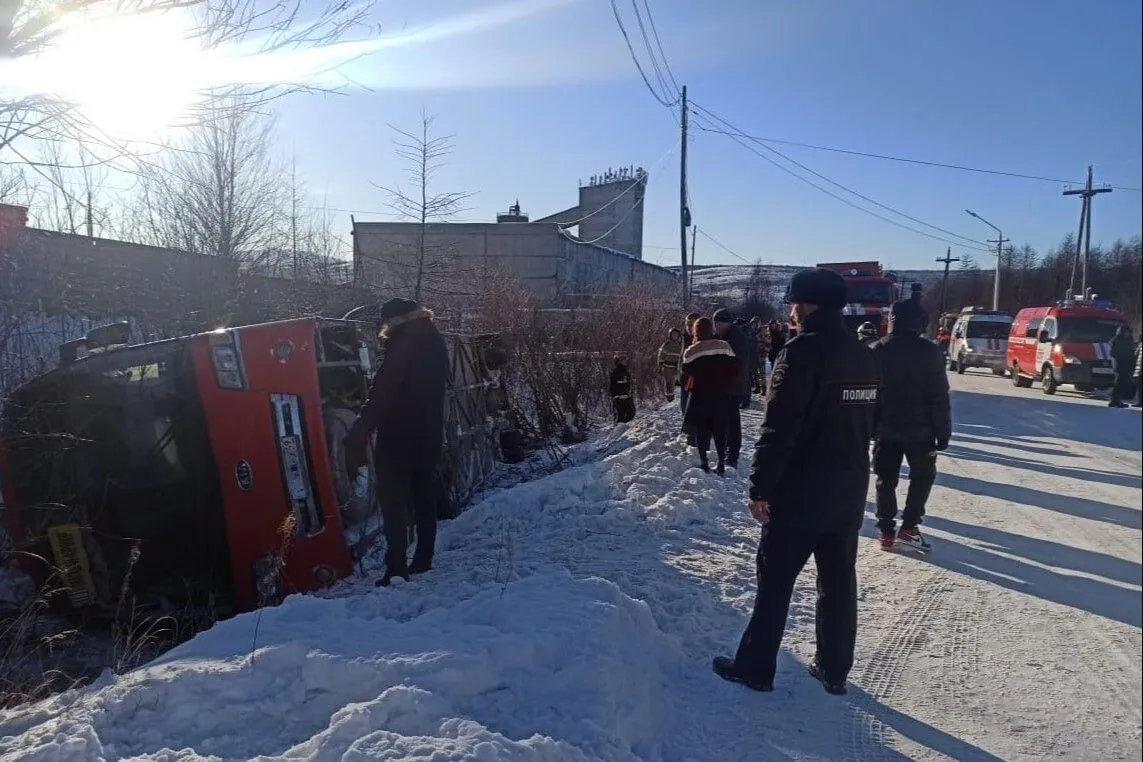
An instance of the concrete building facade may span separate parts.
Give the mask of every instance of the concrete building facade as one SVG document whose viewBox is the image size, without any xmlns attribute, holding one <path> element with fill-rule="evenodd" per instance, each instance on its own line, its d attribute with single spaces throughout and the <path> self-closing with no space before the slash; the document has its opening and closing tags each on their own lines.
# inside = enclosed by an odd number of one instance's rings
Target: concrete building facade
<svg viewBox="0 0 1143 762">
<path fill-rule="evenodd" d="M 353 226 L 355 283 L 391 296 L 413 296 L 420 272 L 422 297 L 476 295 L 487 289 L 492 279 L 508 277 L 521 283 L 534 295 L 544 300 L 623 287 L 644 286 L 667 290 L 677 288 L 677 276 L 672 270 L 642 261 L 643 207 L 648 174 L 640 167 L 598 174 L 579 188 L 579 205 L 533 222 L 515 203 L 493 223 L 433 223 L 422 228 L 418 223 L 356 222 Z M 577 228 L 578 237 L 569 231 Z"/>
</svg>

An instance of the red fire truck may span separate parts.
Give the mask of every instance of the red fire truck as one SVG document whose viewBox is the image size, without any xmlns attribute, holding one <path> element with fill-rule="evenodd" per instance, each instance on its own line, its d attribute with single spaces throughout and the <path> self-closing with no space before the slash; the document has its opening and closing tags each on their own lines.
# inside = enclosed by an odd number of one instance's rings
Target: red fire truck
<svg viewBox="0 0 1143 762">
<path fill-rule="evenodd" d="M 53 570 L 61 576 L 71 606 L 112 607 L 127 587 L 142 605 L 162 607 L 210 604 L 217 612 L 240 611 L 275 602 L 287 593 L 314 590 L 350 573 L 357 558 L 382 534 L 370 470 L 354 483 L 346 472 L 341 442 L 365 397 L 379 354 L 375 325 L 362 321 L 307 318 L 218 330 L 174 339 L 131 345 L 127 323 L 103 327 L 60 347 L 60 367 L 24 384 L 8 397 L 0 414 L 0 476 L 7 527 L 27 571 L 42 578 Z M 463 428 L 446 407 L 452 434 Z M 466 389 L 485 383 L 486 379 L 463 379 Z M 461 338 L 446 337 L 455 356 Z"/>
<path fill-rule="evenodd" d="M 879 262 L 861 262 L 819 263 L 817 267 L 837 272 L 845 279 L 847 286 L 847 306 L 843 312 L 847 326 L 855 332 L 864 323 L 868 321 L 878 325 L 881 335 L 886 334 L 888 329 L 888 315 L 890 306 L 900 298 L 900 288 L 893 274 L 883 272 Z"/>
</svg>

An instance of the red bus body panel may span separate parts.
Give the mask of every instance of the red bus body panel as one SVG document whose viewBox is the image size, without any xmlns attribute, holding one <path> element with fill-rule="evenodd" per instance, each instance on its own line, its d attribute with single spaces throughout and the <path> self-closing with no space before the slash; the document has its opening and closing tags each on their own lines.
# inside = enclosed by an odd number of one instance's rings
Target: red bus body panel
<svg viewBox="0 0 1143 762">
<path fill-rule="evenodd" d="M 211 351 L 213 333 L 194 337 L 192 344 L 196 382 L 205 413 L 210 440 L 219 476 L 234 580 L 236 608 L 249 611 L 257 606 L 252 564 L 260 555 L 281 553 L 284 560 L 284 593 L 313 591 L 329 584 L 329 570 L 339 579 L 353 571 L 349 551 L 343 535 L 325 439 L 315 353 L 315 319 L 300 319 L 233 329 L 242 358 L 247 389 L 221 388 L 216 380 Z M 323 528 L 314 535 L 282 537 L 281 529 L 291 510 L 282 469 L 270 394 L 296 395 L 300 399 L 305 429 L 305 447 L 311 474 L 310 486 L 324 519 Z M 240 484 L 239 463 L 243 463 L 247 485 Z"/>
</svg>

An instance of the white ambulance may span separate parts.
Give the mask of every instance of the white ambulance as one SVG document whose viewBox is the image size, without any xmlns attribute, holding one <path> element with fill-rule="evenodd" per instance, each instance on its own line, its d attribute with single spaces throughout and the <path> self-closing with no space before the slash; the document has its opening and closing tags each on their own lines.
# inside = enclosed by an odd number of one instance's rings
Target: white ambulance
<svg viewBox="0 0 1143 762">
<path fill-rule="evenodd" d="M 948 368 L 962 374 L 969 368 L 989 368 L 995 375 L 1004 376 L 1007 366 L 1006 357 L 1008 337 L 1013 318 L 1009 312 L 1001 310 L 989 310 L 976 306 L 963 308 L 953 325 L 948 351 Z"/>
</svg>

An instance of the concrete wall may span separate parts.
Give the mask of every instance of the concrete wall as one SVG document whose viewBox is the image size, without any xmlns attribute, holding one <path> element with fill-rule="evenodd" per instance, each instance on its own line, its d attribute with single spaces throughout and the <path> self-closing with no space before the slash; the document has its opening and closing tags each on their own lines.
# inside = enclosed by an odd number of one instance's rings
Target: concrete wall
<svg viewBox="0 0 1143 762">
<path fill-rule="evenodd" d="M 627 179 L 580 187 L 579 192 L 579 212 L 582 219 L 578 225 L 578 236 L 581 240 L 594 242 L 603 247 L 623 252 L 636 259 L 642 260 L 643 232 L 643 213 L 646 179 L 645 174 L 642 180 Z"/>
<path fill-rule="evenodd" d="M 615 286 L 646 283 L 673 289 L 677 277 L 667 269 L 639 261 L 617 251 L 576 241 L 553 223 L 485 223 L 463 224 L 437 223 L 426 228 L 422 299 L 430 304 L 436 297 L 477 295 L 496 278 L 506 276 L 519 280 L 536 296 L 543 299 Z M 412 296 L 415 290 L 419 228 L 416 223 L 357 223 L 354 234 L 357 283 L 388 296 Z"/>
<path fill-rule="evenodd" d="M 316 283 L 238 273 L 234 261 L 117 241 L 26 228 L 8 233 L 0 243 L 0 317 L 33 314 L 100 321 L 127 317 L 138 319 L 149 335 L 168 336 L 183 335 L 224 325 L 240 325 L 303 315 L 340 316 L 353 307 L 376 300 L 375 295 L 352 286 Z"/>
</svg>

